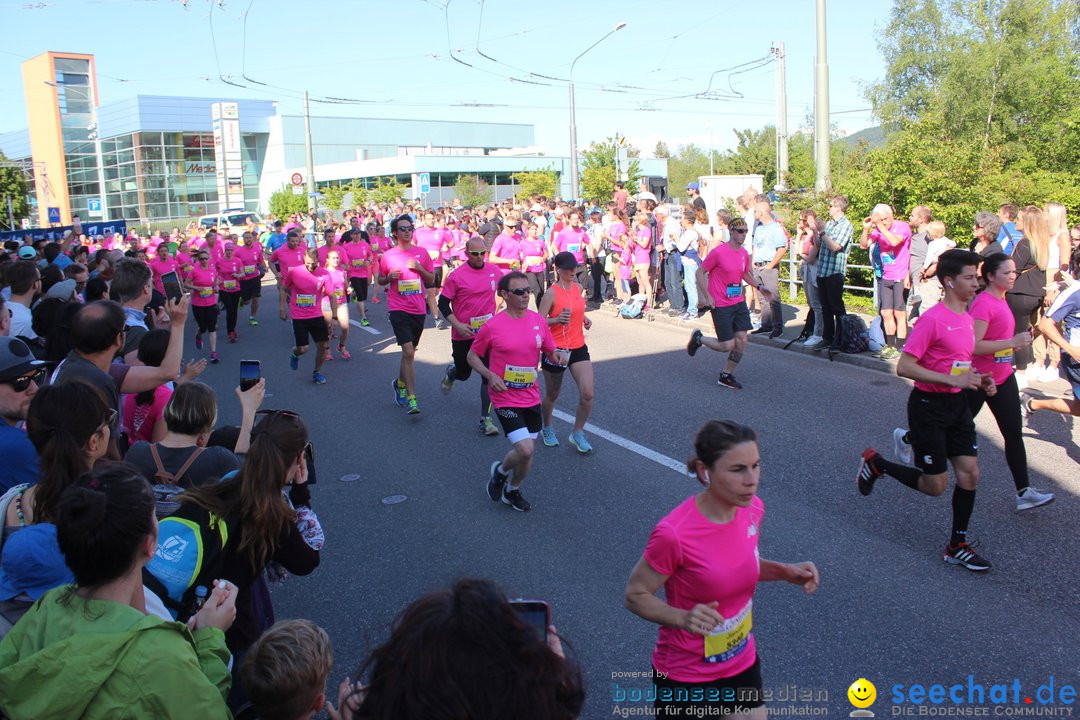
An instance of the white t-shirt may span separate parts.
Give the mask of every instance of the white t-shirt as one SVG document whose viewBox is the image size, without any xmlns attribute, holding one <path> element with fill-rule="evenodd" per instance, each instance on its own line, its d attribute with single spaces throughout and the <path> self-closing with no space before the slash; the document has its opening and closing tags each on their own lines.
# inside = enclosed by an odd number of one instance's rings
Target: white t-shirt
<svg viewBox="0 0 1080 720">
<path fill-rule="evenodd" d="M 941 254 L 956 247 L 956 243 L 950 239 L 943 236 L 943 237 L 929 241 L 927 247 L 927 253 L 923 265 L 923 269 L 927 268 L 936 263 Z"/>
<path fill-rule="evenodd" d="M 21 336 L 32 339 L 36 339 L 37 335 L 32 328 L 32 314 L 30 309 L 18 302 L 12 300 L 7 303 L 7 307 L 11 310 L 11 323 L 9 333 L 11 337 Z"/>
</svg>

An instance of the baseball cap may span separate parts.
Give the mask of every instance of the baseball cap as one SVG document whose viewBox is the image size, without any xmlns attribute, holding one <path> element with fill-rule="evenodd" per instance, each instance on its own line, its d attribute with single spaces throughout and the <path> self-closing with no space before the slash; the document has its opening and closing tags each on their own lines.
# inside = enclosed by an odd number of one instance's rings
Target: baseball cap
<svg viewBox="0 0 1080 720">
<path fill-rule="evenodd" d="M 577 268 L 578 263 L 576 258 L 571 252 L 559 252 L 553 259 L 553 263 L 556 268 L 569 270 Z"/>
<path fill-rule="evenodd" d="M 698 182 L 692 182 L 688 184 L 687 189 L 690 190 L 699 190 L 700 187 Z"/>
<path fill-rule="evenodd" d="M 70 300 L 76 291 L 76 281 L 70 278 L 54 284 L 50 287 L 45 296 L 48 299 L 55 298 L 63 300 Z"/>
<path fill-rule="evenodd" d="M 0 600 L 10 600 L 24 594 L 36 601 L 51 589 L 74 582 L 74 576 L 66 565 L 56 538 L 57 527 L 51 523 L 35 523 L 21 529 L 10 536 L 5 543 L 0 570 Z"/>
<path fill-rule="evenodd" d="M 24 245 L 19 248 L 18 253 L 18 257 L 21 259 L 27 259 L 31 260 L 37 258 L 37 252 L 32 246 L 28 245 Z"/>
<path fill-rule="evenodd" d="M 0 381 L 12 380 L 26 374 L 30 371 L 48 364 L 44 361 L 37 360 L 24 342 L 16 338 L 6 337 L 0 339 Z"/>
</svg>

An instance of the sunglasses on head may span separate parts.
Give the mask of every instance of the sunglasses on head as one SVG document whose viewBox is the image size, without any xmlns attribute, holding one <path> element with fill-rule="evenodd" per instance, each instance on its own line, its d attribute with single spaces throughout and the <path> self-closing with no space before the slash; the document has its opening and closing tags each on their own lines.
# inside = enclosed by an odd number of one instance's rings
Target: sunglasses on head
<svg viewBox="0 0 1080 720">
<path fill-rule="evenodd" d="M 101 425 L 99 426 L 99 430 L 105 427 L 112 427 L 117 419 L 118 415 L 117 411 L 114 409 L 110 409 L 109 414 L 103 421 Z"/>
<path fill-rule="evenodd" d="M 46 369 L 42 368 L 29 375 L 23 376 L 10 380 L 4 382 L 9 385 L 17 392 L 23 392 L 28 389 L 31 382 L 33 382 L 40 387 L 43 383 L 47 373 Z"/>
<path fill-rule="evenodd" d="M 517 296 L 524 296 L 530 294 L 531 290 L 528 288 L 516 288 L 512 289 L 509 289 L 506 291 Z"/>
</svg>

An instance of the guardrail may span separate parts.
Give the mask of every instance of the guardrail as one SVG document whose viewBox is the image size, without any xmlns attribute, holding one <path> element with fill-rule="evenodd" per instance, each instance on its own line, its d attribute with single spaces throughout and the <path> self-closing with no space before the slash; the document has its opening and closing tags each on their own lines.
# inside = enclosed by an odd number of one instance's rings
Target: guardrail
<svg viewBox="0 0 1080 720">
<path fill-rule="evenodd" d="M 797 294 L 797 285 L 803 284 L 801 280 L 798 276 L 798 268 L 801 263 L 801 259 L 796 259 L 793 253 L 789 252 L 787 261 L 789 276 L 788 281 L 789 299 L 793 301 Z M 869 293 L 871 296 L 876 307 L 878 303 L 878 294 L 877 285 L 875 282 L 872 287 L 859 286 L 844 284 L 843 289 L 851 291 Z M 872 275 L 873 266 L 865 265 L 858 265 L 848 264 L 846 269 L 861 269 L 870 270 Z M 845 280 L 849 276 L 845 273 Z"/>
</svg>

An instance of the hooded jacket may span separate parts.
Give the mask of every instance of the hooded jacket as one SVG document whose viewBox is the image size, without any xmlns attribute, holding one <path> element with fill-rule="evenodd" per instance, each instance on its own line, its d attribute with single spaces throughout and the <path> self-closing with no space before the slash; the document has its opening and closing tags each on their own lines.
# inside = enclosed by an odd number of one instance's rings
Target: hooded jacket
<svg viewBox="0 0 1080 720">
<path fill-rule="evenodd" d="M 192 632 L 182 623 L 165 621 L 118 602 L 80 598 L 69 584 L 50 591 L 41 598 L 0 642 L 0 708 L 11 720 L 84 718 L 88 719 L 196 718 L 206 720 L 231 717 L 225 703 L 231 680 L 228 664 L 230 658 L 221 629 L 202 628 Z"/>
</svg>

